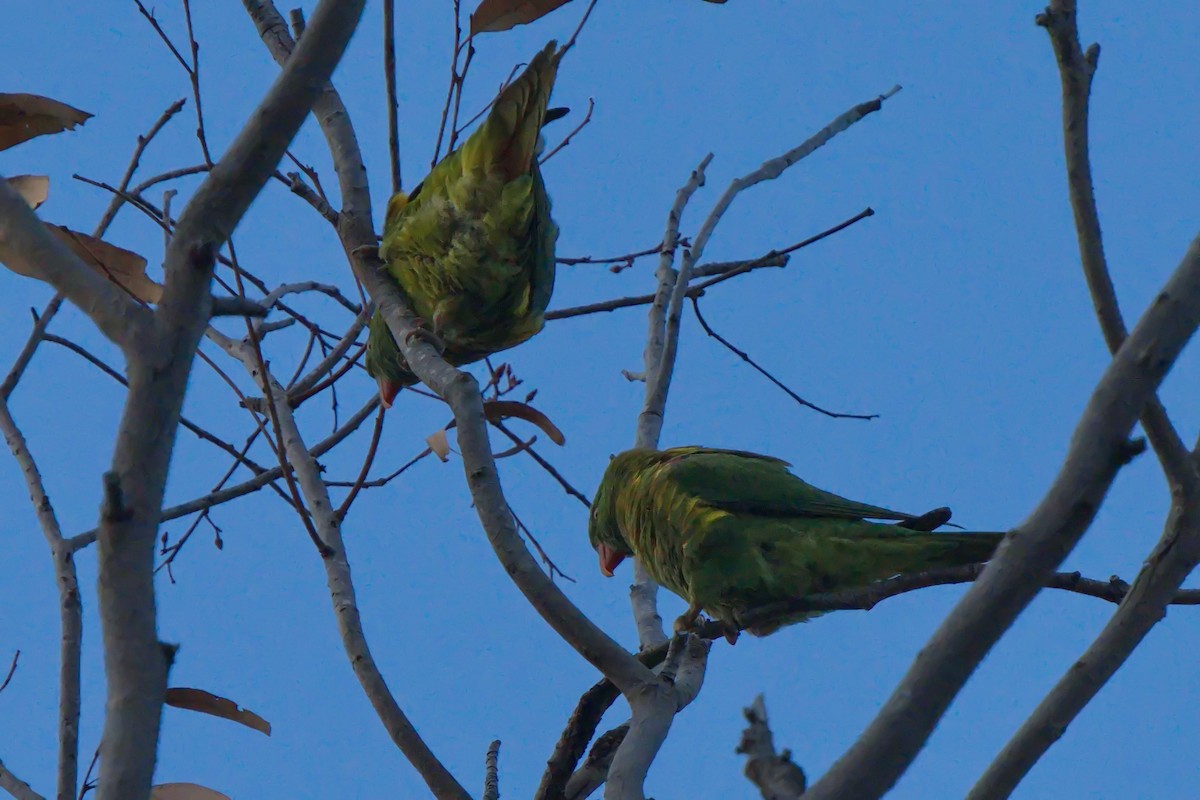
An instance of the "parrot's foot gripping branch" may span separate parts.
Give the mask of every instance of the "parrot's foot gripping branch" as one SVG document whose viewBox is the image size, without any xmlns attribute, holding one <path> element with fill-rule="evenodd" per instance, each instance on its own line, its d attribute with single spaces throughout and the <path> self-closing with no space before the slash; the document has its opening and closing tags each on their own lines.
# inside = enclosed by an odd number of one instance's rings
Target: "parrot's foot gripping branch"
<svg viewBox="0 0 1200 800">
<path fill-rule="evenodd" d="M 436 349 L 439 355 L 445 354 L 446 348 L 446 344 L 444 340 L 433 331 L 423 326 L 423 320 L 416 320 L 419 326 L 406 335 L 406 344 L 411 344 L 412 339 L 417 338 L 423 339 Z"/>
</svg>

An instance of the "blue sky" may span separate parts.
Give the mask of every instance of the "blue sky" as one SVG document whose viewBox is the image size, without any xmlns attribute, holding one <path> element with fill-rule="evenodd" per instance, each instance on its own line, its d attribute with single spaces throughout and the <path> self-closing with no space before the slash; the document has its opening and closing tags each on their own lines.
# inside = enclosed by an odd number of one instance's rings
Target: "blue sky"
<svg viewBox="0 0 1200 800">
<path fill-rule="evenodd" d="M 575 109 L 563 133 L 595 97 L 594 121 L 545 168 L 565 255 L 614 255 L 655 245 L 676 189 L 708 150 L 717 156 L 682 225 L 691 234 L 729 180 L 798 143 L 848 108 L 899 84 L 905 88 L 874 114 L 778 180 L 745 193 L 725 218 L 706 254 L 713 259 L 750 257 L 799 240 L 872 206 L 875 217 L 796 255 L 790 266 L 726 283 L 703 300 L 708 320 L 806 398 L 835 409 L 881 414 L 875 421 L 830 420 L 800 408 L 704 335 L 688 316 L 662 443 L 734 446 L 786 457 L 808 481 L 853 498 L 918 512 L 947 503 L 966 528 L 1003 529 L 1025 518 L 1056 473 L 1078 414 L 1108 360 L 1081 276 L 1062 166 L 1058 78 L 1047 36 L 1032 23 L 1042 4 L 907 3 L 900 9 L 827 3 L 603 0 L 561 72 L 553 101 Z M 181 645 L 171 682 L 230 696 L 274 723 L 270 738 L 217 719 L 167 710 L 157 779 L 203 783 L 232 796 L 421 797 L 424 785 L 388 739 L 345 663 L 318 557 L 294 517 L 265 493 L 216 510 L 223 551 L 202 528 L 159 589 L 161 637 Z M 528 797 L 577 697 L 597 676 L 530 609 L 499 567 L 477 523 L 457 463 L 425 462 L 357 501 L 345 529 L 367 633 L 390 686 L 434 751 L 472 792 L 480 787 L 486 743 L 500 737 L 502 793 Z M 702 696 L 679 717 L 646 785 L 658 797 L 754 797 L 735 752 L 745 704 L 764 691 L 778 740 L 816 777 L 854 740 L 963 589 L 938 587 L 889 601 L 869 613 L 837 613 L 764 639 L 715 646 Z M 1093 160 L 1107 254 L 1130 323 L 1181 258 L 1200 217 L 1198 74 L 1191 66 L 1200 20 L 1190 2 L 1159 2 L 1151 12 L 1116 2 L 1083 2 L 1082 36 L 1104 46 L 1092 97 Z M 81 130 L 0 153 L 0 174 L 49 173 L 53 183 L 44 218 L 90 231 L 109 198 L 70 175 L 118 181 L 137 135 L 188 89 L 185 77 L 131 3 L 80 4 L 67 15 L 41 3 L 17 0 L 1 33 L 4 89 L 46 94 L 96 114 Z M 1018 798 L 1142 796 L 1151 774 L 1159 797 L 1195 796 L 1200 774 L 1188 743 L 1200 737 L 1196 610 L 1174 609 L 1018 790 Z M 1044 592 L 976 672 L 892 798 L 960 797 L 1019 724 L 1100 629 L 1113 608 L 1095 599 Z M 590 495 L 610 455 L 631 445 L 642 391 L 619 374 L 641 366 L 644 309 L 553 323 L 509 359 L 569 441 L 541 452 Z M 53 790 L 58 624 L 52 568 L 15 464 L 0 465 L 5 555 L 0 564 L 0 659 L 22 650 L 18 674 L 0 698 L 0 760 L 44 794 Z M 67 352 L 47 344 L 12 400 L 67 532 L 91 528 L 122 400 L 119 387 Z M 569 576 L 566 593 L 620 642 L 636 646 L 627 601 L 628 567 L 611 581 L 598 575 L 582 508 L 527 459 L 500 464 L 510 502 Z M 235 235 L 240 258 L 272 285 L 313 278 L 354 290 L 333 231 L 278 184 L 267 188 Z M 195 4 L 209 140 L 219 154 L 277 71 L 238 4 Z M 403 3 L 399 39 L 401 143 L 408 185 L 428 169 L 445 89 L 451 28 L 447 2 Z M 1097 578 L 1132 577 L 1160 532 L 1168 496 L 1152 456 L 1123 470 L 1093 528 L 1064 566 Z M 378 219 L 389 191 L 376 2 L 334 78 L 350 109 L 368 162 Z M 481 107 L 514 64 L 575 27 L 579 2 L 534 25 L 481 39 L 463 108 Z M 92 550 L 79 556 L 86 616 L 82 760 L 89 760 L 100 730 L 103 693 Z M 389 414 L 377 470 L 395 469 L 449 418 L 443 406 L 409 394 Z M 560 268 L 554 308 L 652 290 L 652 263 L 617 274 L 589 266 Z M 218 377 L 197 365 L 185 413 L 240 442 L 250 422 Z M 211 447 L 182 434 L 167 494 L 172 504 L 206 492 L 228 465 Z M 12 362 L 48 289 L 8 274 L 0 362 Z M 143 159 L 143 175 L 200 161 L 190 102 Z M 1162 392 L 1185 441 L 1196 431 L 1200 368 L 1189 350 Z M 107 238 L 161 263 L 162 237 L 154 225 L 127 208 Z M 118 364 L 116 353 L 73 308 L 52 327 Z M 322 462 L 335 478 L 354 478 L 370 426 Z M 336 186 L 320 134 L 310 121 L 292 149 Z M 268 351 L 277 372 L 289 375 L 304 339 L 285 331 Z M 340 390 L 342 416 L 368 398 L 374 384 L 357 374 Z M 329 432 L 328 406 L 300 414 L 310 444 Z M 180 9 L 166 2 L 155 13 L 177 41 L 186 42 Z M 338 331 L 349 321 L 328 303 L 300 302 Z M 684 604 L 666 596 L 664 617 Z M 605 723 L 624 719 L 620 702 Z"/>
</svg>

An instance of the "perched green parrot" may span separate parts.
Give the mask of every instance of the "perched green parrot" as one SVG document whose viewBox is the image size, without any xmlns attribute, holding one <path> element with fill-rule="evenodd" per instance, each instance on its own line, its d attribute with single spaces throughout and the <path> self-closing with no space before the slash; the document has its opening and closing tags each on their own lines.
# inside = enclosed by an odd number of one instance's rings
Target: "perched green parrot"
<svg viewBox="0 0 1200 800">
<path fill-rule="evenodd" d="M 396 193 L 388 204 L 380 256 L 439 346 L 450 364 L 463 365 L 526 341 L 542 329 L 555 278 L 555 245 L 559 230 L 550 217 L 550 204 L 538 163 L 540 134 L 561 55 L 553 40 L 533 58 L 524 72 L 498 95 L 485 121 L 462 145 L 442 159 L 410 194 Z M 383 405 L 389 407 L 398 389 L 417 383 L 380 313 L 376 312 L 370 321 L 366 355 L 366 370 L 377 380 Z"/>
<path fill-rule="evenodd" d="M 790 473 L 786 461 L 749 452 L 698 447 L 679 447 L 660 451 L 636 448 L 612 458 L 592 503 L 588 537 L 599 555 L 601 572 L 608 577 L 626 556 L 637 555 L 653 579 L 690 602 L 687 612 L 674 623 L 677 631 L 693 627 L 702 609 L 723 623 L 731 641 L 735 640 L 743 611 L 812 594 L 857 588 L 898 574 L 989 560 L 1004 533 L 929 533 L 950 519 L 950 509 L 940 508 L 915 516 L 849 500 L 817 488 Z M 755 635 L 767 635 L 782 626 L 815 616 L 807 613 L 748 630 Z M 867 519 L 898 520 L 897 524 L 871 522 Z"/>
</svg>

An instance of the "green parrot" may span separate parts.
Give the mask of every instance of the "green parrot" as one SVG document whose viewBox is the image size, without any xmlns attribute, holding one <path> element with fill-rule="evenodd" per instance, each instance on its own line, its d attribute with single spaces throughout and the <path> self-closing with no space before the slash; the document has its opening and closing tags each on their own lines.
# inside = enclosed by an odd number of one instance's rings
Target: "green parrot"
<svg viewBox="0 0 1200 800">
<path fill-rule="evenodd" d="M 432 327 L 431 337 L 452 365 L 467 364 L 526 341 L 542 329 L 555 278 L 555 245 L 559 230 L 550 217 L 550 204 L 538 163 L 541 146 L 540 128 L 547 120 L 547 106 L 561 55 L 553 40 L 533 58 L 524 72 L 498 95 L 485 121 L 461 146 L 443 158 L 410 194 L 396 193 L 388 203 L 380 256 L 421 319 Z M 400 388 L 417 383 L 380 313 L 376 312 L 370 321 L 366 353 L 366 371 L 377 380 L 383 406 L 389 407 Z"/>
<path fill-rule="evenodd" d="M 1004 533 L 929 533 L 950 519 L 950 509 L 940 507 L 918 517 L 849 500 L 817 488 L 790 473 L 786 461 L 753 453 L 691 446 L 663 450 L 633 449 L 612 458 L 592 503 L 588 537 L 598 553 L 601 572 L 608 577 L 626 556 L 637 555 L 652 578 L 689 602 L 688 611 L 675 622 L 676 631 L 692 629 L 702 609 L 724 624 L 727 638 L 735 642 L 743 611 L 811 594 L 856 588 L 903 573 L 988 561 Z M 748 630 L 760 636 L 816 615 L 805 613 Z M 897 524 L 871 522 L 867 519 L 898 520 Z"/>
</svg>

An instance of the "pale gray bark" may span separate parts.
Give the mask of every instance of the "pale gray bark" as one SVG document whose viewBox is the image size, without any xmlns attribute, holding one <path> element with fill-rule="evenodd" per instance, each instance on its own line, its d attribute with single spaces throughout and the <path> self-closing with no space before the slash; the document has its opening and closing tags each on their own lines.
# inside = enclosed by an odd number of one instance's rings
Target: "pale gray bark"
<svg viewBox="0 0 1200 800">
<path fill-rule="evenodd" d="M 62 800 L 71 800 L 77 792 L 79 725 L 81 698 L 82 605 L 72 549 L 64 540 L 56 514 L 45 489 L 40 472 L 24 437 L 16 423 L 5 400 L 0 399 L 0 430 L 23 474 L 40 527 L 50 549 L 58 589 L 61 633 L 60 638 L 58 762 L 56 796 Z"/>
<path fill-rule="evenodd" d="M 628 379 L 646 381 L 645 401 L 637 423 L 635 447 L 657 449 L 678 348 L 683 303 L 694 268 L 702 258 L 706 246 L 728 208 L 743 190 L 777 177 L 849 127 L 882 107 L 883 101 L 900 90 L 898 86 L 883 95 L 850 109 L 798 146 L 763 163 L 758 169 L 732 181 L 704 220 L 688 248 L 684 250 L 678 272 L 672 266 L 679 237 L 680 219 L 692 195 L 705 183 L 705 172 L 714 157 L 708 153 L 678 192 L 669 214 L 656 275 L 658 285 L 649 315 L 647 342 L 644 352 L 645 371 L 639 374 L 625 373 Z M 629 731 L 616 752 L 608 773 L 607 800 L 640 800 L 646 773 L 665 739 L 679 706 L 673 688 L 660 683 L 656 688 L 641 687 L 635 696 L 621 689 L 632 709 Z M 645 650 L 660 645 L 664 637 L 656 604 L 656 586 L 639 561 L 635 559 L 635 582 L 630 592 L 641 647 Z"/>
<path fill-rule="evenodd" d="M 763 697 L 760 693 L 744 713 L 748 723 L 736 752 L 749 756 L 743 773 L 759 790 L 764 800 L 798 800 L 806 790 L 807 779 L 803 770 L 791 760 L 791 754 L 789 750 L 776 753 Z"/>
<path fill-rule="evenodd" d="M 349 661 L 365 693 L 390 736 L 439 800 L 470 800 L 467 792 L 433 753 L 399 705 L 375 662 L 363 629 L 340 519 L 331 501 L 316 458 L 305 444 L 283 386 L 267 371 L 263 370 L 259 355 L 248 340 L 235 341 L 210 328 L 207 335 L 227 353 L 242 363 L 247 372 L 273 404 L 270 412 L 278 422 L 281 444 L 292 468 L 320 540 L 327 551 L 321 554 L 339 633 Z"/>
<path fill-rule="evenodd" d="M 1200 477 L 1195 470 L 1200 447 L 1188 453 L 1158 397 L 1152 397 L 1142 411 L 1141 422 L 1158 457 L 1171 490 L 1172 504 L 1164 532 L 1117 611 L 1087 650 L 1062 677 L 1021 726 L 971 790 L 970 800 L 1007 797 L 1120 667 L 1166 613 L 1166 607 L 1178 594 L 1178 588 L 1200 561 Z M 1068 0 L 1054 0 L 1036 22 L 1047 30 L 1056 55 L 1062 85 L 1063 133 L 1069 192 L 1074 215 L 1083 269 L 1107 346 L 1115 353 L 1125 341 L 1127 334 L 1107 264 L 1092 180 L 1088 126 L 1090 87 L 1098 64 L 1099 46 L 1094 44 L 1084 52 L 1079 40 L 1075 3 Z"/>
<path fill-rule="evenodd" d="M 806 795 L 807 800 L 830 800 L 843 797 L 876 798 L 886 792 L 914 760 L 953 698 L 989 650 L 1041 588 L 1042 583 L 1069 552 L 1090 524 L 1117 472 L 1130 456 L 1129 430 L 1200 322 L 1200 240 L 1193 242 L 1184 259 L 1113 360 L 1096 387 L 1074 433 L 1065 462 L 1045 497 L 1027 520 L 1011 532 L 981 576 L 938 629 L 867 730 Z"/>
<path fill-rule="evenodd" d="M 309 34 L 225 154 L 204 180 L 179 220 L 165 260 L 166 286 L 147 335 L 127 344 L 129 391 L 117 438 L 112 467 L 105 480 L 105 501 L 99 528 L 99 601 L 108 689 L 98 800 L 136 800 L 150 794 L 163 696 L 166 686 L 167 658 L 156 636 L 153 572 L 154 547 L 166 478 L 191 362 L 212 309 L 209 288 L 215 255 L 271 174 L 309 110 L 318 90 L 335 68 L 362 12 L 362 0 L 322 0 L 315 12 Z"/>
<path fill-rule="evenodd" d="M 16 800 L 47 800 L 43 796 L 34 791 L 30 786 L 15 775 L 0 761 L 0 787 L 10 794 Z"/>
</svg>

